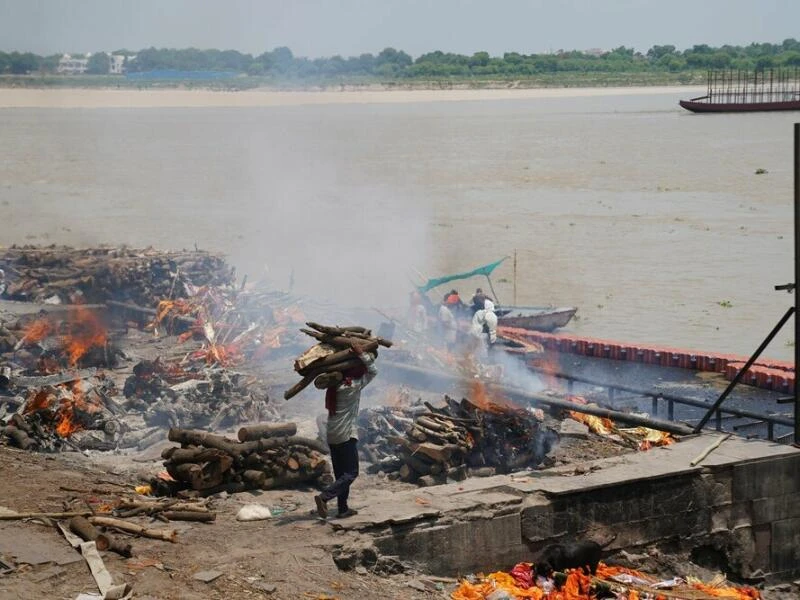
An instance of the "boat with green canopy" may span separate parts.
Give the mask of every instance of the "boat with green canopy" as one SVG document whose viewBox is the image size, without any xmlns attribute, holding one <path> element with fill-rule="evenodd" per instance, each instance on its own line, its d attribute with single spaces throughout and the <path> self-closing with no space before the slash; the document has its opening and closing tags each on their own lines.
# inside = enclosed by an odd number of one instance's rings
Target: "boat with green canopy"
<svg viewBox="0 0 800 600">
<path fill-rule="evenodd" d="M 494 289 L 491 278 L 491 273 L 507 259 L 507 256 L 499 260 L 465 272 L 428 279 L 424 284 L 417 286 L 417 291 L 423 296 L 427 298 L 427 292 L 449 283 L 484 276 L 487 281 L 496 305 L 495 311 L 498 317 L 498 325 L 547 332 L 566 326 L 576 313 L 577 307 L 565 307 L 501 306 L 497 294 Z"/>
</svg>

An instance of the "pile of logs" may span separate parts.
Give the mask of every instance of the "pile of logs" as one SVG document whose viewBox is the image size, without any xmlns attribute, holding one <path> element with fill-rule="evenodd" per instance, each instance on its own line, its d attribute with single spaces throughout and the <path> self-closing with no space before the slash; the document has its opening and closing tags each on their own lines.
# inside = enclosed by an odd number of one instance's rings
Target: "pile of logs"
<svg viewBox="0 0 800 600">
<path fill-rule="evenodd" d="M 559 436 L 555 431 L 545 427 L 534 412 L 520 408 L 493 404 L 486 410 L 466 399 L 459 402 L 446 396 L 445 406 L 438 408 L 428 403 L 408 409 L 404 414 L 398 414 L 399 410 L 382 408 L 362 410 L 359 417 L 363 457 L 373 463 L 371 471 L 396 472 L 399 479 L 424 485 L 432 485 L 473 476 L 485 476 L 516 471 L 537 466 L 552 448 Z"/>
<path fill-rule="evenodd" d="M 313 382 L 318 389 L 323 389 L 342 381 L 344 372 L 363 364 L 352 347 L 355 341 L 364 352 L 377 354 L 378 346 L 391 347 L 393 342 L 379 337 L 373 337 L 370 330 L 361 326 L 339 327 L 327 326 L 312 322 L 307 322 L 308 329 L 300 329 L 303 333 L 317 340 L 316 344 L 295 360 L 294 369 L 303 379 L 284 393 L 284 398 L 288 400 L 299 393 Z"/>
<path fill-rule="evenodd" d="M 179 442 L 182 446 L 166 448 L 162 453 L 166 470 L 175 481 L 167 484 L 161 480 L 153 480 L 154 489 L 163 495 L 180 495 L 184 497 L 208 496 L 220 492 L 234 493 L 254 489 L 270 489 L 290 487 L 303 483 L 327 484 L 331 481 L 330 466 L 325 458 L 328 448 L 319 441 L 296 436 L 296 423 L 268 423 L 244 427 L 238 431 L 238 441 L 199 431 L 171 429 L 168 436 L 170 441 Z"/>
<path fill-rule="evenodd" d="M 156 360 L 137 363 L 124 385 L 123 392 L 127 400 L 125 405 L 128 410 L 140 412 L 148 426 L 216 429 L 244 422 L 257 422 L 277 417 L 276 410 L 270 405 L 267 393 L 258 383 L 256 378 L 223 368 L 204 368 L 200 370 L 185 371 L 178 366 Z"/>
<path fill-rule="evenodd" d="M 27 245 L 9 247 L 0 258 L 0 267 L 5 273 L 6 285 L 1 297 L 15 300 L 70 304 L 82 302 L 101 303 L 111 300 L 130 302 L 143 306 L 154 306 L 161 298 L 184 298 L 191 295 L 194 287 L 210 285 L 220 286 L 234 284 L 235 271 L 221 256 L 202 251 L 181 251 L 173 252 L 105 246 L 84 249 L 53 245 L 46 247 Z"/>
</svg>

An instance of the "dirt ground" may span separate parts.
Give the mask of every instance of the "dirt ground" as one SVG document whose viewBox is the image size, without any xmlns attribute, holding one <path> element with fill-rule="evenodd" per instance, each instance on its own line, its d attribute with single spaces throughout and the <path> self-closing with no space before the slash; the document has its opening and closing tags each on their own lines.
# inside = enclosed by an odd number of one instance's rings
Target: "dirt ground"
<svg viewBox="0 0 800 600">
<path fill-rule="evenodd" d="M 169 524 L 179 530 L 177 544 L 145 539 L 133 539 L 134 557 L 127 559 L 105 552 L 106 567 L 119 579 L 132 584 L 137 598 L 175 599 L 268 597 L 275 598 L 370 598 L 405 599 L 447 597 L 456 579 L 430 578 L 412 568 L 400 575 L 381 576 L 365 572 L 341 572 L 333 562 L 331 549 L 359 541 L 351 535 L 336 531 L 312 514 L 314 488 L 305 489 L 247 492 L 214 500 L 217 519 L 213 524 Z M 79 510 L 87 505 L 95 509 L 118 498 L 120 494 L 132 495 L 133 487 L 159 467 L 158 453 L 162 444 L 137 457 L 124 457 L 110 453 L 87 456 L 78 453 L 44 454 L 25 452 L 9 447 L 0 447 L 0 476 L 3 481 L 2 506 L 19 512 L 56 512 L 64 510 L 66 501 Z M 83 560 L 55 567 L 46 560 L 51 552 L 54 560 L 71 548 L 52 524 L 34 520 L 26 522 L 2 521 L 0 550 L 6 550 L 12 538 L 11 548 L 35 548 L 42 556 L 43 565 L 19 565 L 13 573 L 0 578 L 0 598 L 74 598 L 81 592 L 91 592 L 96 587 Z M 374 475 L 362 475 L 353 488 L 354 507 L 368 503 L 370 490 L 385 487 L 398 490 L 413 487 Z M 267 521 L 237 522 L 234 515 L 248 503 L 262 504 L 285 512 Z M 192 578 L 201 571 L 218 571 L 223 575 L 209 584 Z M 412 588 L 421 584 L 442 590 L 425 592 Z M 558 450 L 565 456 L 567 447 Z M 558 462 L 568 461 L 563 455 Z"/>
<path fill-rule="evenodd" d="M 218 518 L 210 524 L 172 522 L 168 526 L 179 531 L 176 544 L 148 539 L 131 539 L 134 557 L 126 559 L 112 553 L 103 553 L 106 565 L 117 581 L 131 583 L 136 597 L 169 600 L 208 598 L 345 599 L 371 598 L 398 599 L 448 598 L 458 580 L 429 576 L 422 565 L 403 564 L 404 572 L 390 576 L 365 570 L 339 571 L 332 557 L 336 549 L 366 543 L 355 534 L 338 531 L 312 514 L 314 487 L 289 490 L 257 491 L 217 497 L 212 502 Z M 21 512 L 58 512 L 66 510 L 100 510 L 124 496 L 132 496 L 135 488 L 163 469 L 161 450 L 172 444 L 164 441 L 143 451 L 125 451 L 41 454 L 0 445 L 0 508 Z M 50 521 L 0 521 L 0 561 L 22 555 L 11 574 L 0 575 L 0 599 L 23 598 L 75 599 L 81 592 L 96 592 L 95 584 L 80 554 L 73 550 Z M 570 421 L 560 422 L 547 415 L 547 425 L 562 430 L 561 441 L 541 466 L 586 472 L 588 461 L 632 451 L 619 442 L 589 433 L 583 425 Z M 131 329 L 115 338 L 129 359 L 108 374 L 120 384 L 140 359 L 181 357 L 189 348 L 176 346 L 175 341 Z M 369 504 L 371 491 L 412 489 L 413 485 L 389 480 L 383 475 L 366 475 L 363 471 L 355 483 L 350 504 L 356 509 Z M 305 435 L 316 436 L 315 408 L 298 402 L 273 401 L 282 418 L 294 420 Z M 688 566 L 669 556 L 630 566 L 646 566 L 649 573 L 687 574 Z M 275 516 L 264 521 L 240 522 L 234 517 L 242 506 L 254 503 L 269 506 Z M 397 394 L 397 388 L 377 382 L 365 397 L 364 406 L 382 404 Z M 261 375 L 269 385 L 271 399 L 288 383 L 268 374 L 269 367 L 261 367 Z M 208 584 L 194 577 L 210 570 L 220 575 Z M 423 392 L 406 391 L 411 398 L 421 395 L 428 401 Z M 697 569 L 691 573 L 710 575 Z M 156 521 L 153 526 L 166 526 Z"/>
</svg>

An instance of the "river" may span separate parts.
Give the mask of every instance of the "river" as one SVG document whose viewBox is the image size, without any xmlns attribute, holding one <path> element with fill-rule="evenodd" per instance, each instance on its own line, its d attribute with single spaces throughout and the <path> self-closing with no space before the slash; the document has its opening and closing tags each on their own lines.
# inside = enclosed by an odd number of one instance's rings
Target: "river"
<svg viewBox="0 0 800 600">
<path fill-rule="evenodd" d="M 773 291 L 773 285 L 792 282 L 792 125 L 798 114 L 693 115 L 677 107 L 679 97 L 690 95 L 672 90 L 665 93 L 563 93 L 563 97 L 529 94 L 471 98 L 465 91 L 454 101 L 407 101 L 408 94 L 368 101 L 241 106 L 104 107 L 102 103 L 75 108 L 0 108 L 3 149 L 0 169 L 1 243 L 104 243 L 202 248 L 226 252 L 244 275 L 358 306 L 404 306 L 411 280 L 465 270 L 517 253 L 516 279 L 511 259 L 493 277 L 501 304 L 579 306 L 571 331 L 597 337 L 744 354 L 752 352 L 793 300 L 790 295 Z M 785 360 L 793 356 L 791 322 L 765 354 Z M 482 281 L 461 284 L 465 297 Z"/>
</svg>

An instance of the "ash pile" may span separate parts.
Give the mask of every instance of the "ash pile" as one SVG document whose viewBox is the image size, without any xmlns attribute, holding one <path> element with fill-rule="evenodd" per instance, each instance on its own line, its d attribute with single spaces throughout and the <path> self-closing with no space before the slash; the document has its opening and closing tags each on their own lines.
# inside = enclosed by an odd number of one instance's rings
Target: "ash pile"
<svg viewBox="0 0 800 600">
<path fill-rule="evenodd" d="M 525 409 L 506 403 L 487 400 L 481 388 L 476 385 L 472 400 L 464 398 L 460 402 L 445 395 L 443 407 L 436 407 L 428 402 L 405 408 L 381 407 L 364 409 L 359 413 L 360 458 L 370 463 L 368 473 L 388 473 L 389 478 L 427 486 L 462 480 L 469 476 L 489 476 L 538 467 L 559 440 L 558 432 L 544 424 L 544 416 L 541 410 Z"/>
</svg>

